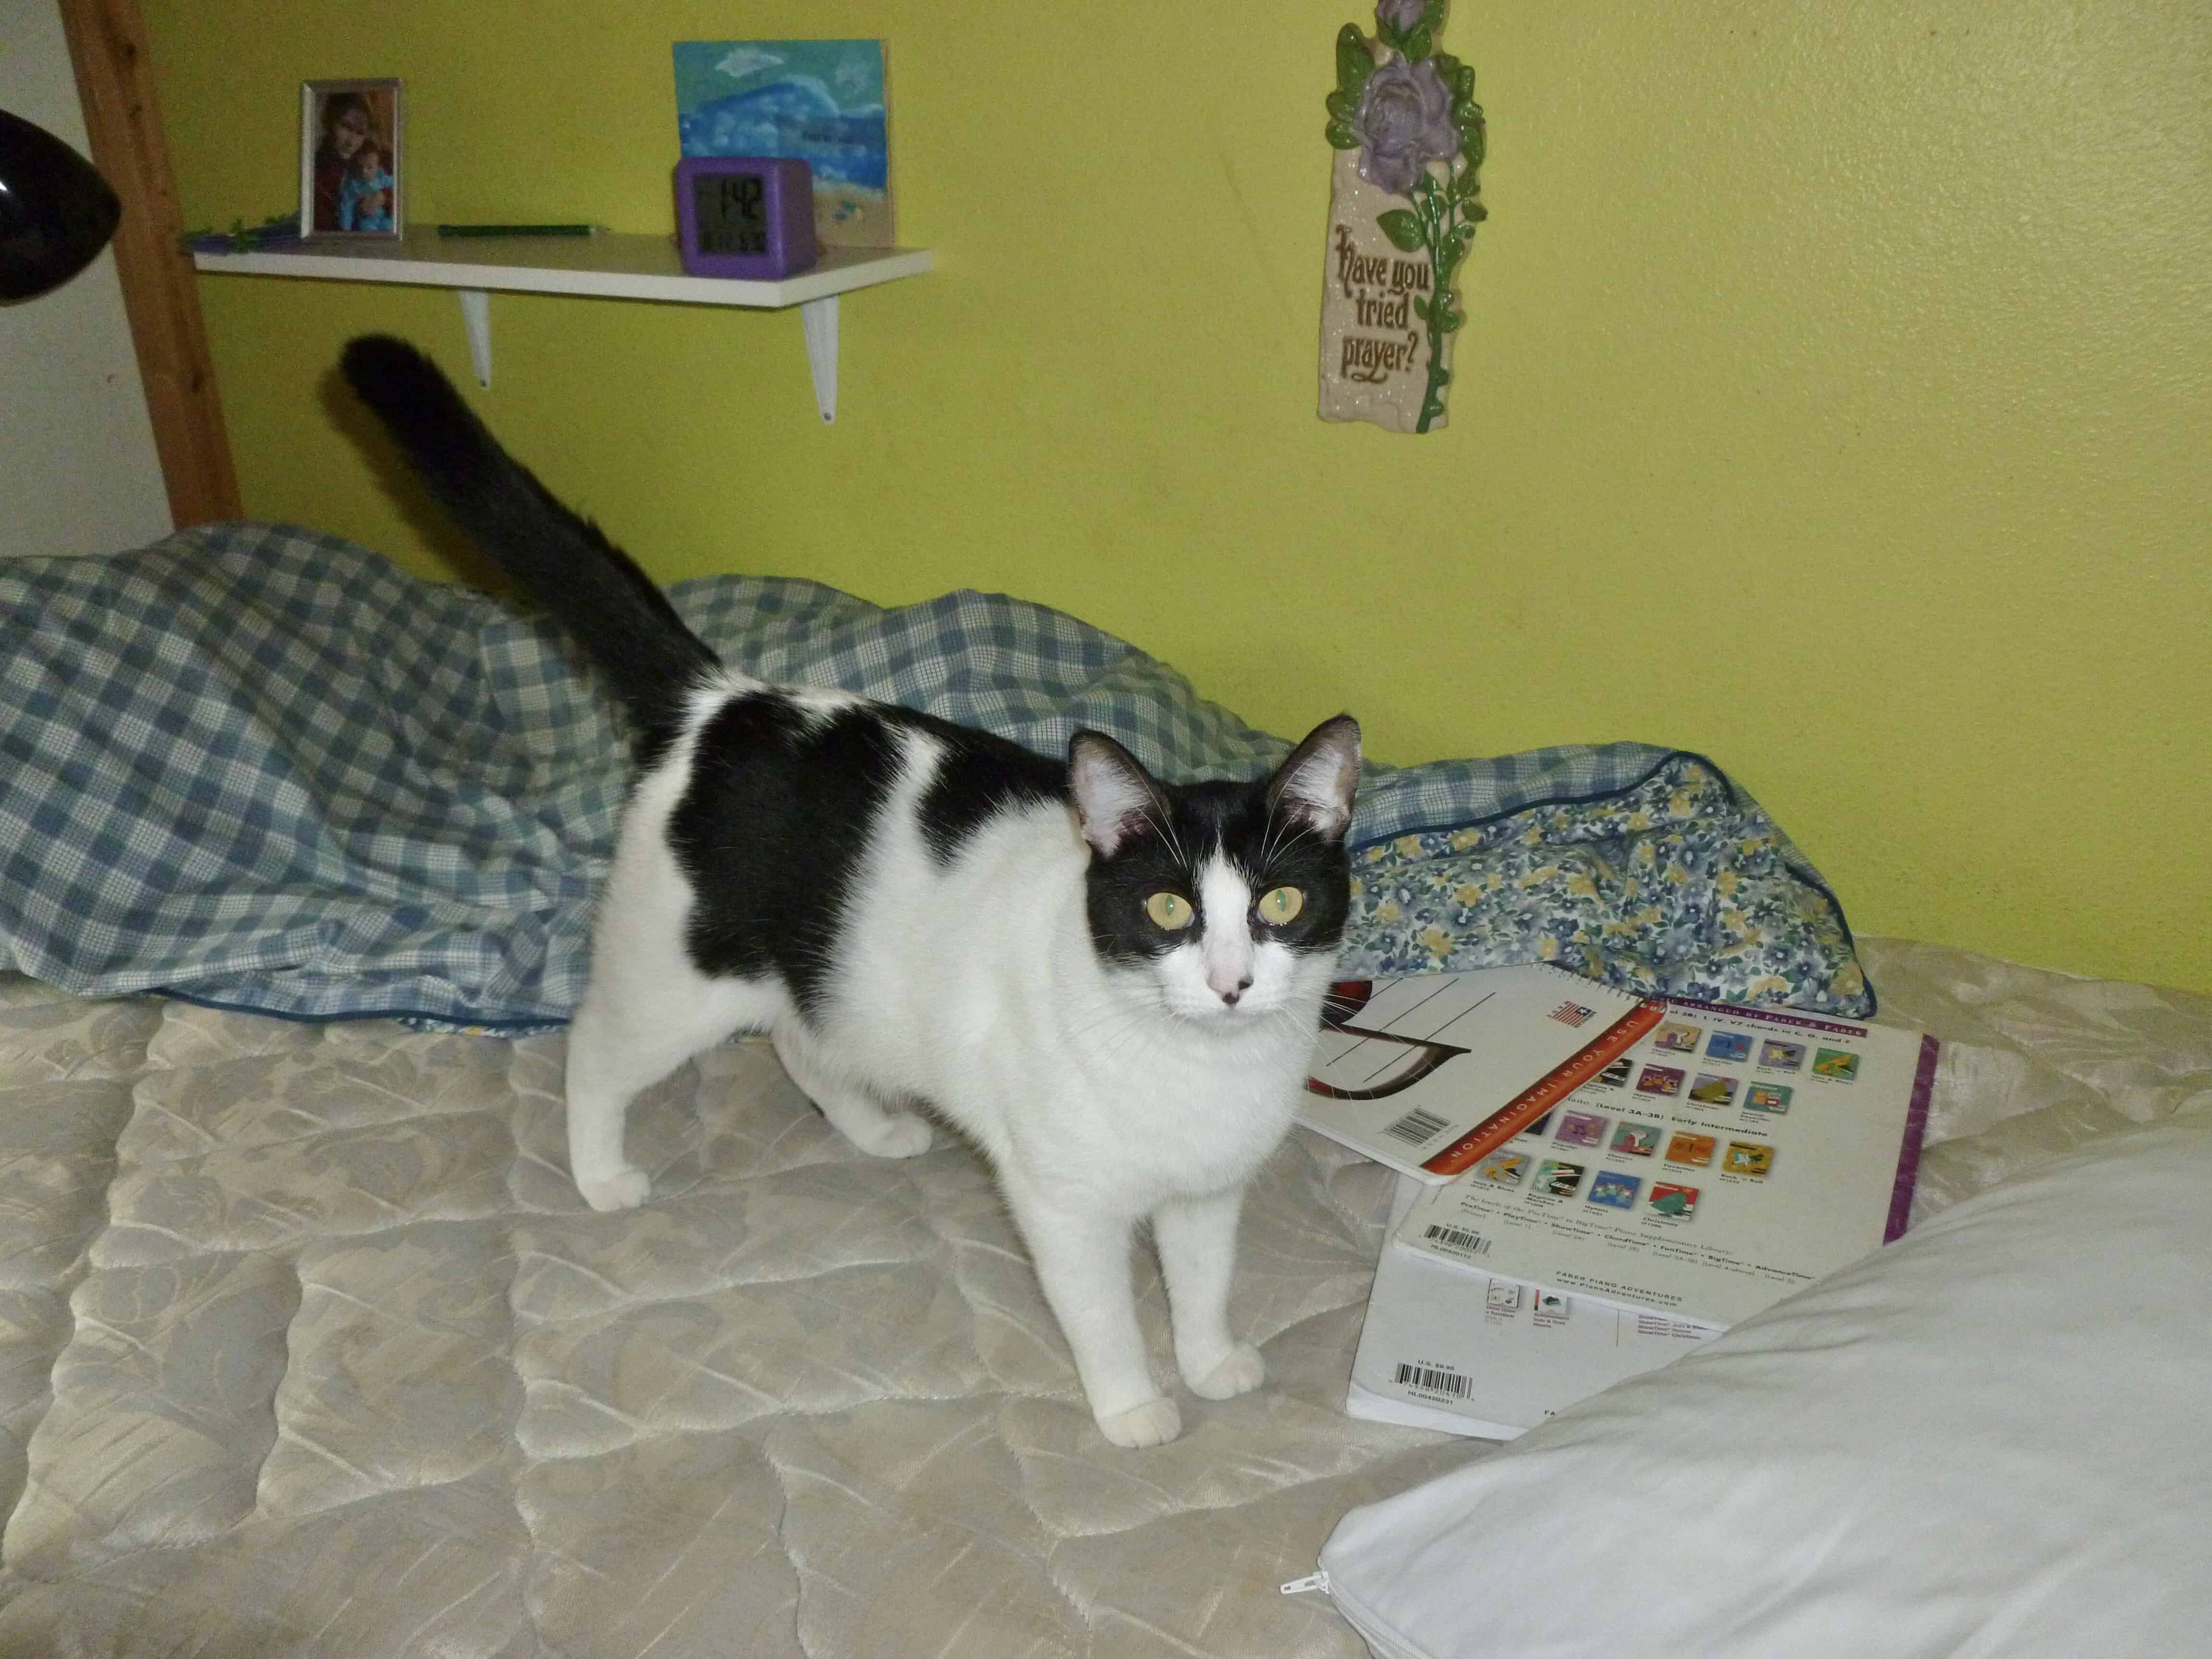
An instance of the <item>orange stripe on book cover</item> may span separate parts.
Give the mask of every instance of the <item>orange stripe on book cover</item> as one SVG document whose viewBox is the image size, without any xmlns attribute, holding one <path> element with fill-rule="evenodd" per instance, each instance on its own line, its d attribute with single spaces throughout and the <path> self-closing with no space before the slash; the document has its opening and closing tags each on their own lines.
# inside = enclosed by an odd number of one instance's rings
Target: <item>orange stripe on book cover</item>
<svg viewBox="0 0 2212 1659">
<path fill-rule="evenodd" d="M 1504 1107 L 1422 1164 L 1422 1168 L 1434 1174 L 1455 1176 L 1468 1170 L 1592 1079 L 1656 1026 L 1666 1011 L 1664 1001 L 1649 1000 L 1640 1003 L 1588 1045 Z"/>
</svg>

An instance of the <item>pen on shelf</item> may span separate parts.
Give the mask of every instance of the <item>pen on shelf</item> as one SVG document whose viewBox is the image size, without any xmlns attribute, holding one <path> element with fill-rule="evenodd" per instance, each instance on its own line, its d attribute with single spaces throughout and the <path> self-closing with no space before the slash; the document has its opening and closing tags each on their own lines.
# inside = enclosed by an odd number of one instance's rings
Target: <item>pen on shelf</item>
<svg viewBox="0 0 2212 1659">
<path fill-rule="evenodd" d="M 436 234 L 442 238 L 541 237 L 580 237 L 599 234 L 598 227 L 586 223 L 442 223 L 436 225 Z"/>
</svg>

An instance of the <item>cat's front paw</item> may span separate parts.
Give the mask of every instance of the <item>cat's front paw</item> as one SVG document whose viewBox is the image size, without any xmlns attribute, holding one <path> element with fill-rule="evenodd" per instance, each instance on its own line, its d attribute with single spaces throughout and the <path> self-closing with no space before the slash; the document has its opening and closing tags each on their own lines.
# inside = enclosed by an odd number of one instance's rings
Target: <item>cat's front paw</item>
<svg viewBox="0 0 2212 1659">
<path fill-rule="evenodd" d="M 927 1121 L 910 1112 L 884 1113 L 879 1125 L 868 1125 L 861 1134 L 849 1136 L 860 1149 L 873 1156 L 886 1158 L 903 1158 L 917 1156 L 928 1151 L 933 1144 L 933 1133 Z"/>
<path fill-rule="evenodd" d="M 1195 1395 L 1206 1399 L 1221 1401 L 1255 1389 L 1266 1378 L 1265 1361 L 1256 1348 L 1248 1343 L 1238 1343 L 1225 1356 L 1202 1376 L 1185 1378 Z"/>
<path fill-rule="evenodd" d="M 610 1212 L 635 1208 L 643 1202 L 650 1189 L 650 1178 L 643 1170 L 624 1165 L 608 1176 L 598 1178 L 578 1177 L 579 1191 L 593 1211 Z"/>
<path fill-rule="evenodd" d="M 1100 1430 L 1109 1442 L 1119 1448 L 1133 1449 L 1163 1444 L 1176 1439 L 1181 1432 L 1180 1412 L 1173 1401 L 1159 1396 L 1126 1411 L 1097 1419 Z"/>
</svg>

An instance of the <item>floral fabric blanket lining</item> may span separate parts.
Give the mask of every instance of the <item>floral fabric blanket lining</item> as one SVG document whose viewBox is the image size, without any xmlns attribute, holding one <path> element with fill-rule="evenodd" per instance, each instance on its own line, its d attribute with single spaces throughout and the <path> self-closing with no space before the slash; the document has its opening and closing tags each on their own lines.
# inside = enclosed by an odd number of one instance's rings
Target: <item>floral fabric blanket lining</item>
<svg viewBox="0 0 2212 1659">
<path fill-rule="evenodd" d="M 200 527 L 112 557 L 0 562 L 0 963 L 82 995 L 156 991 L 299 1018 L 374 1016 L 514 1031 L 564 1022 L 584 978 L 591 898 L 607 862 L 627 780 L 616 716 L 550 623 L 471 590 L 414 579 L 367 550 L 294 527 L 240 523 Z M 1369 771 L 1353 831 L 1356 887 L 1343 970 L 1366 976 L 1547 960 L 1636 991 L 1866 1015 L 1874 1006 L 1838 903 L 1776 824 L 1705 758 L 1624 742 Z M 890 611 L 807 581 L 728 576 L 680 583 L 671 595 L 688 622 L 732 665 L 770 680 L 836 685 L 985 727 L 1052 754 L 1081 726 L 1108 731 L 1168 778 L 1255 774 L 1289 747 L 1200 697 L 1179 673 L 1121 641 L 1048 608 L 969 591 Z"/>
</svg>

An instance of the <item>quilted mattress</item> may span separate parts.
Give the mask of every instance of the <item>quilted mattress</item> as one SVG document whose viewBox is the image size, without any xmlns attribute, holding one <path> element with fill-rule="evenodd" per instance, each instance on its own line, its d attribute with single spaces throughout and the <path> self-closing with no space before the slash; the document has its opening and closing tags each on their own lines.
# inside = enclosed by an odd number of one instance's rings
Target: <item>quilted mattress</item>
<svg viewBox="0 0 2212 1659">
<path fill-rule="evenodd" d="M 1187 1401 L 1184 1438 L 1142 1453 L 1109 1449 L 1089 1421 L 1065 1349 L 982 1165 L 957 1143 L 900 1164 L 857 1155 L 800 1099 L 763 1045 L 740 1042 L 702 1057 L 639 1104 L 632 1144 L 656 1181 L 646 1209 L 603 1217 L 584 1209 L 565 1176 L 558 1103 L 563 1039 L 434 1036 L 377 1021 L 309 1025 L 156 1000 L 85 1000 L 0 976 L 0 1656 L 1358 1656 L 1358 1641 L 1319 1597 L 1283 1597 L 1343 1511 L 1488 1452 L 1484 1443 L 1347 1419 L 1340 1409 L 1388 1197 L 1385 1171 L 1299 1133 L 1267 1170 L 1251 1205 L 1231 1316 L 1266 1352 L 1269 1384 L 1234 1402 Z M 2089 1138 L 2212 1092 L 2212 1000 L 2133 985 L 2079 981 L 1929 946 L 1861 941 L 1886 1017 L 1947 1038 L 1917 1206 L 1923 1213 Z M 1158 1279 L 1145 1298 L 1162 1375 L 1171 1375 Z"/>
</svg>

